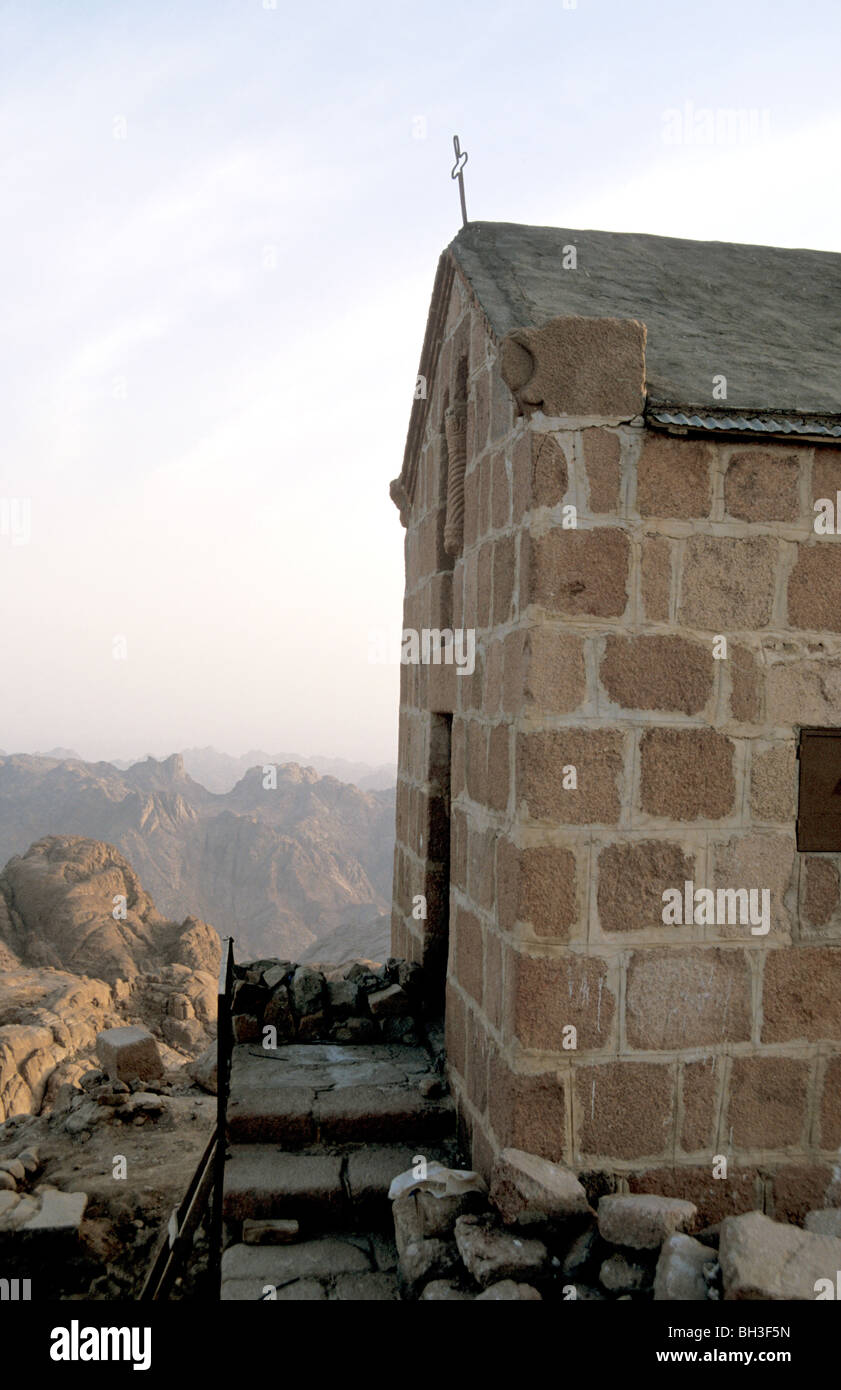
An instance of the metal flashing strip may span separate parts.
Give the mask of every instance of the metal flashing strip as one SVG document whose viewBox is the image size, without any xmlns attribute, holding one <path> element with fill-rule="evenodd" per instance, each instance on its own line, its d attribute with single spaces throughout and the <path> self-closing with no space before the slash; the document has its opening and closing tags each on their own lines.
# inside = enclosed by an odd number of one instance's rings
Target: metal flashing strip
<svg viewBox="0 0 841 1390">
<path fill-rule="evenodd" d="M 841 438 L 841 423 L 827 424 L 822 421 L 801 417 L 767 418 L 736 416 L 687 414 L 681 411 L 648 408 L 645 418 L 663 424 L 710 431 L 743 432 L 782 435 L 796 435 L 819 436 L 829 438 Z"/>
</svg>

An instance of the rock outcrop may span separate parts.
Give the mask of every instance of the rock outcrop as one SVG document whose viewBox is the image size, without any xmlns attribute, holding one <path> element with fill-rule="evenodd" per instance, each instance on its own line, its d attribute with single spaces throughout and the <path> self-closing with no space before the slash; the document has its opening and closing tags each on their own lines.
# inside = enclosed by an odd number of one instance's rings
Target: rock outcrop
<svg viewBox="0 0 841 1390">
<path fill-rule="evenodd" d="M 214 1035 L 220 941 L 213 927 L 191 916 L 179 924 L 163 918 L 124 856 L 110 844 L 69 836 L 51 836 L 32 845 L 26 854 L 13 858 L 0 876 L 0 1119 L 50 1108 L 63 1085 L 73 1085 L 95 1062 L 96 1035 L 104 1029 L 139 1024 L 150 1029 L 172 1055 L 192 1057 L 206 1048 Z"/>
</svg>

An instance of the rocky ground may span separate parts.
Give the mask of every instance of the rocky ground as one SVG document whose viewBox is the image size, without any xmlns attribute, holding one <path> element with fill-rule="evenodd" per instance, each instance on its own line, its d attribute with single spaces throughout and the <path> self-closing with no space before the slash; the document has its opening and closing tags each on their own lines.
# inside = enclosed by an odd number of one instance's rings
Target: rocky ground
<svg viewBox="0 0 841 1390">
<path fill-rule="evenodd" d="M 113 1083 L 93 1068 L 76 1088 L 66 1087 L 50 1114 L 15 1117 L 0 1127 L 0 1256 L 5 1276 L 33 1279 L 32 1298 L 136 1298 L 171 1210 L 180 1203 L 215 1124 L 215 1097 L 196 1084 L 183 1064 L 155 1082 Z M 186 1281 L 174 1290 L 174 1296 L 188 1296 L 201 1286 L 207 1246 L 200 1234 Z"/>
<path fill-rule="evenodd" d="M 220 941 L 213 928 L 191 916 L 179 924 L 162 918 L 124 857 L 110 845 L 77 837 L 52 836 L 32 846 L 26 855 L 11 860 L 0 877 L 0 1122 L 17 1114 L 35 1113 L 54 1104 L 63 1086 L 72 1085 L 94 1064 L 97 1032 L 122 1023 L 138 1023 L 152 1030 L 173 1067 L 203 1051 L 214 1038 Z"/>
</svg>

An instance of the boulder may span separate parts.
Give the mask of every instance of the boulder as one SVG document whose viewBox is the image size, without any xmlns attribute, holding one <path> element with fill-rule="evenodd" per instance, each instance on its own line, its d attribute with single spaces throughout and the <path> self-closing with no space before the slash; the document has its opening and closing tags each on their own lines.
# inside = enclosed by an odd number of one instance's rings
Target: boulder
<svg viewBox="0 0 841 1390">
<path fill-rule="evenodd" d="M 637 1292 L 651 1288 L 653 1273 L 651 1265 L 642 1261 L 629 1259 L 627 1255 L 615 1252 L 602 1263 L 599 1276 L 601 1286 L 611 1292 L 619 1294 Z"/>
<path fill-rule="evenodd" d="M 526 1283 L 520 1283 L 509 1279 L 500 1281 L 491 1285 L 481 1293 L 477 1295 L 475 1301 L 542 1301 L 542 1296 L 537 1289 Z"/>
<path fill-rule="evenodd" d="M 459 1254 L 454 1242 L 435 1239 L 416 1239 L 409 1242 L 401 1254 L 398 1263 L 398 1269 L 401 1281 L 410 1296 L 414 1295 L 419 1287 L 429 1281 L 446 1275 L 458 1269 L 459 1265 Z"/>
<path fill-rule="evenodd" d="M 238 1014 L 233 1016 L 232 1023 L 233 1035 L 235 1043 L 261 1043 L 263 1037 L 261 1020 L 255 1015 L 249 1014 Z"/>
<path fill-rule="evenodd" d="M 78 1235 L 89 1196 L 83 1192 L 65 1192 L 52 1188 L 42 1190 L 39 1210 L 20 1229 L 22 1236 L 44 1238 L 52 1236 Z"/>
<path fill-rule="evenodd" d="M 819 1281 L 830 1279 L 834 1290 L 838 1272 L 841 1268 L 841 1239 L 773 1221 L 759 1212 L 753 1211 L 741 1215 L 728 1217 L 722 1221 L 719 1255 L 725 1300 L 765 1299 L 770 1300 L 816 1300 Z"/>
<path fill-rule="evenodd" d="M 295 1035 L 295 1025 L 290 998 L 289 991 L 285 985 L 280 984 L 275 987 L 264 1011 L 263 1018 L 264 1025 L 272 1025 L 276 1029 L 278 1042 L 292 1040 Z"/>
<path fill-rule="evenodd" d="M 605 1242 L 601 1241 L 595 1221 L 591 1226 L 577 1236 L 567 1251 L 562 1263 L 562 1274 L 565 1279 L 575 1281 L 584 1280 L 589 1282 L 597 1276 L 599 1268 L 610 1252 Z"/>
<path fill-rule="evenodd" d="M 598 1227 L 602 1238 L 611 1244 L 634 1249 L 657 1249 L 668 1236 L 679 1230 L 684 1230 L 694 1217 L 697 1209 L 692 1203 L 683 1200 L 647 1194 L 633 1195 L 606 1195 L 601 1198 L 598 1207 Z"/>
<path fill-rule="evenodd" d="M 421 1187 L 395 1198 L 392 1204 L 397 1250 L 401 1253 L 411 1241 L 450 1237 L 459 1216 L 476 1210 L 483 1201 L 482 1194 L 473 1190 L 448 1195 L 443 1191 Z"/>
<path fill-rule="evenodd" d="M 420 1296 L 420 1301 L 473 1301 L 473 1296 L 460 1288 L 454 1281 L 436 1279 L 427 1284 Z"/>
<path fill-rule="evenodd" d="M 497 1209 L 506 1225 L 518 1224 L 522 1226 L 549 1222 L 554 1225 L 577 1227 L 584 1224 L 594 1214 L 583 1187 L 571 1169 L 517 1149 L 505 1148 L 498 1156 L 493 1167 L 490 1186 L 490 1201 Z"/>
<path fill-rule="evenodd" d="M 335 1020 L 343 1020 L 359 1014 L 363 1005 L 363 992 L 357 984 L 348 980 L 329 981 L 326 988 L 330 1011 Z"/>
<path fill-rule="evenodd" d="M 518 1237 L 496 1226 L 492 1218 L 472 1215 L 458 1217 L 455 1224 L 455 1238 L 461 1258 L 472 1277 L 483 1287 L 510 1278 L 527 1280 L 544 1275 L 548 1262 L 548 1253 L 545 1245 L 539 1240 Z"/>
<path fill-rule="evenodd" d="M 291 999 L 295 1012 L 299 1017 L 318 1013 L 321 1009 L 325 983 L 321 972 L 313 970 L 306 966 L 299 966 L 293 974 L 291 984 Z"/>
<path fill-rule="evenodd" d="M 710 1247 L 683 1233 L 675 1233 L 663 1243 L 656 1269 L 654 1284 L 654 1301 L 694 1301 L 707 1299 L 709 1292 L 706 1274 L 711 1273 L 716 1261 L 715 1253 Z"/>
<path fill-rule="evenodd" d="M 155 1038 L 146 1029 L 135 1026 L 106 1029 L 96 1035 L 96 1052 L 103 1069 L 112 1081 L 117 1080 L 127 1081 L 132 1078 L 151 1079 L 163 1076 L 164 1068 Z"/>
<path fill-rule="evenodd" d="M 410 1000 L 405 991 L 397 983 L 369 994 L 368 1003 L 372 1017 L 379 1020 L 399 1018 L 405 1018 L 410 1012 Z"/>
<path fill-rule="evenodd" d="M 212 1095 L 217 1095 L 217 1047 L 215 1043 L 187 1065 L 187 1073 L 193 1081 L 205 1091 Z"/>
</svg>

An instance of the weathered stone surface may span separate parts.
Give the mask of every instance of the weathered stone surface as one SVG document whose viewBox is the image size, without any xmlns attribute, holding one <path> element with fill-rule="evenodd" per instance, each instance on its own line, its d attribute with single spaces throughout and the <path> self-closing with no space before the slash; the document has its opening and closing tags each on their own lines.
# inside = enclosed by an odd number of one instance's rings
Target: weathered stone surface
<svg viewBox="0 0 841 1390">
<path fill-rule="evenodd" d="M 11 1190 L 0 1190 L 0 1228 L 4 1220 L 15 1208 L 21 1200 L 18 1194 Z"/>
<path fill-rule="evenodd" d="M 445 1276 L 459 1268 L 459 1253 L 454 1242 L 437 1239 L 416 1239 L 409 1240 L 399 1256 L 398 1268 L 401 1281 L 410 1295 L 414 1295 L 421 1286 L 430 1281 Z"/>
<path fill-rule="evenodd" d="M 683 852 L 680 845 L 660 840 L 646 839 L 609 845 L 599 854 L 597 901 L 602 930 L 608 932 L 646 930 L 662 926 L 663 892 L 694 878 L 694 859 Z"/>
<path fill-rule="evenodd" d="M 493 1166 L 490 1187 L 490 1200 L 507 1224 L 525 1226 L 547 1221 L 568 1228 L 584 1223 L 593 1213 L 583 1188 L 572 1170 L 521 1150 L 509 1148 L 501 1151 Z"/>
<path fill-rule="evenodd" d="M 243 1013 L 234 1015 L 232 1019 L 232 1028 L 234 1040 L 236 1044 L 258 1043 L 263 1039 L 262 1023 L 256 1015 Z"/>
<path fill-rule="evenodd" d="M 336 1280 L 330 1295 L 331 1299 L 341 1301 L 396 1301 L 400 1298 L 397 1275 L 385 1272 L 374 1272 L 349 1275 L 340 1275 Z"/>
<path fill-rule="evenodd" d="M 616 823 L 621 812 L 620 787 L 624 766 L 624 734 L 619 729 L 571 729 L 519 732 L 516 741 L 516 801 L 525 800 L 530 818 L 559 824 Z M 564 788 L 563 768 L 567 766 L 576 767 L 577 787 Z"/>
<path fill-rule="evenodd" d="M 637 1249 L 657 1249 L 669 1235 L 685 1229 L 696 1215 L 697 1208 L 691 1202 L 650 1194 L 608 1195 L 602 1197 L 598 1206 L 598 1224 L 600 1235 L 611 1244 Z"/>
<path fill-rule="evenodd" d="M 606 1047 L 611 1037 L 616 1005 L 615 994 L 609 983 L 607 962 L 600 957 L 585 957 L 571 954 L 563 957 L 533 957 L 519 953 L 509 956 L 509 971 L 507 979 L 509 1018 L 522 1046 L 561 1051 L 564 1026 L 572 1022 L 578 1031 L 578 1046 L 584 1048 Z"/>
<path fill-rule="evenodd" d="M 352 1241 L 333 1236 L 320 1236 L 296 1244 L 276 1246 L 240 1244 L 228 1247 L 222 1256 L 222 1279 L 262 1279 L 265 1283 L 276 1285 L 293 1278 L 325 1278 L 335 1274 L 366 1272 L 371 1270 L 371 1260 L 363 1249 Z"/>
<path fill-rule="evenodd" d="M 518 1237 L 495 1226 L 490 1219 L 474 1215 L 458 1217 L 455 1226 L 456 1243 L 462 1259 L 471 1276 L 483 1287 L 501 1280 L 521 1276 L 525 1279 L 540 1277 L 545 1271 L 548 1259 L 547 1249 L 541 1241 Z"/>
<path fill-rule="evenodd" d="M 798 726 L 809 725 L 838 726 L 841 722 L 841 661 L 828 657 L 817 660 L 807 660 L 802 657 L 793 661 L 779 661 L 769 668 L 766 680 L 767 716 L 769 724 Z"/>
<path fill-rule="evenodd" d="M 299 1223 L 295 1220 L 271 1219 L 257 1220 L 247 1219 L 243 1222 L 242 1231 L 242 1239 L 244 1244 L 262 1245 L 277 1244 L 287 1244 L 297 1241 L 299 1234 Z"/>
<path fill-rule="evenodd" d="M 289 1040 L 295 1036 L 295 1023 L 291 1005 L 289 990 L 285 985 L 281 984 L 276 986 L 264 1009 L 263 1018 L 264 1024 L 273 1026 L 277 1031 L 278 1042 Z"/>
<path fill-rule="evenodd" d="M 816 541 L 798 546 L 798 558 L 789 576 L 788 585 L 788 620 L 792 627 L 823 632 L 841 632 L 841 567 L 835 547 L 827 544 L 826 538 L 820 538 Z"/>
<path fill-rule="evenodd" d="M 42 1191 L 39 1210 L 20 1229 L 21 1236 L 42 1238 L 74 1236 L 78 1234 L 88 1200 L 87 1192 L 64 1192 L 49 1188 Z"/>
<path fill-rule="evenodd" d="M 716 1257 L 710 1247 L 691 1237 L 681 1233 L 675 1233 L 664 1241 L 657 1264 L 654 1283 L 654 1301 L 684 1301 L 703 1300 L 708 1297 L 708 1286 L 704 1276 L 704 1270 L 709 1268 Z"/>
<path fill-rule="evenodd" d="M 565 713 L 574 711 L 586 699 L 586 672 L 583 641 L 580 637 L 543 625 L 512 635 L 520 637 L 520 645 L 517 651 L 516 663 L 521 679 L 522 697 L 526 705 L 533 705 L 540 711 L 548 713 Z M 510 649 L 506 646 L 506 660 Z"/>
<path fill-rule="evenodd" d="M 525 568 L 521 606 L 528 602 L 538 604 L 549 612 L 568 616 L 621 617 L 627 605 L 630 558 L 630 545 L 627 535 L 617 528 L 608 527 L 583 530 L 562 529 L 558 527 L 543 535 L 533 537 L 521 553 L 521 568 Z"/>
<path fill-rule="evenodd" d="M 632 954 L 627 969 L 626 1004 L 626 1030 L 629 1047 L 645 1050 L 665 1050 L 732 1042 L 750 1042 L 752 1018 L 752 979 L 748 960 L 744 952 L 710 947 L 679 948 L 669 947 L 643 949 Z"/>
<path fill-rule="evenodd" d="M 772 1300 L 815 1300 L 817 1280 L 828 1279 L 835 1288 L 837 1272 L 841 1267 L 841 1239 L 774 1222 L 755 1210 L 740 1216 L 728 1217 L 722 1222 L 719 1256 L 722 1272 L 725 1300 L 763 1299 Z"/>
<path fill-rule="evenodd" d="M 640 797 L 642 810 L 652 815 L 682 821 L 723 818 L 732 812 L 736 790 L 733 766 L 734 746 L 731 740 L 714 729 L 682 729 L 658 728 L 644 731 L 640 743 L 641 782 Z"/>
<path fill-rule="evenodd" d="M 462 1290 L 453 1280 L 433 1280 L 424 1287 L 420 1297 L 420 1301 L 473 1301 L 473 1295 Z"/>
<path fill-rule="evenodd" d="M 644 535 L 641 544 L 640 575 L 642 604 L 645 617 L 650 622 L 665 622 L 669 620 L 672 582 L 672 554 L 671 543 L 667 538 L 655 535 Z"/>
<path fill-rule="evenodd" d="M 503 1280 L 490 1285 L 481 1293 L 476 1296 L 476 1301 L 542 1301 L 542 1295 L 532 1285 L 512 1280 Z"/>
<path fill-rule="evenodd" d="M 188 1064 L 187 1070 L 191 1078 L 204 1090 L 213 1095 L 217 1094 L 217 1046 L 215 1042 L 200 1055 Z"/>
<path fill-rule="evenodd" d="M 602 1263 L 599 1276 L 600 1282 L 604 1288 L 611 1292 L 619 1294 L 639 1291 L 650 1287 L 652 1282 L 652 1271 L 649 1264 L 636 1260 L 632 1260 L 622 1253 L 614 1253 Z"/>
<path fill-rule="evenodd" d="M 410 1011 L 411 1005 L 407 994 L 399 985 L 395 984 L 389 986 L 382 990 L 371 993 L 368 997 L 368 1003 L 372 1017 L 379 1020 L 390 1018 L 405 1017 Z"/>
<path fill-rule="evenodd" d="M 621 1059 L 598 1064 L 579 1066 L 576 1071 L 575 1085 L 582 1118 L 580 1148 L 585 1154 L 623 1158 L 634 1158 L 663 1152 L 668 1142 L 674 1102 L 674 1068 L 670 1062 L 638 1062 Z M 633 1094 L 635 1102 L 633 1108 L 628 1107 L 627 1098 Z"/>
<path fill-rule="evenodd" d="M 725 510 L 729 515 L 749 522 L 770 521 L 797 521 L 799 514 L 798 484 L 799 480 L 799 463 L 796 456 L 785 456 L 767 451 L 752 450 L 732 455 L 724 480 Z"/>
<path fill-rule="evenodd" d="M 588 429 L 582 432 L 582 437 L 589 492 L 589 504 L 591 512 L 600 513 L 614 512 L 619 508 L 621 478 L 620 457 L 621 445 L 619 436 L 614 432 L 603 429 Z"/>
<path fill-rule="evenodd" d="M 763 1042 L 785 1042 L 799 1039 L 835 1041 L 841 1034 L 841 951 L 835 946 L 801 946 L 791 950 L 771 952 L 766 960 L 763 975 Z"/>
<path fill-rule="evenodd" d="M 763 748 L 759 745 L 755 746 L 752 754 L 750 800 L 753 817 L 756 821 L 785 822 L 791 821 L 795 817 L 797 800 L 797 763 L 795 746 L 793 740 L 787 744 Z"/>
<path fill-rule="evenodd" d="M 345 980 L 327 981 L 327 993 L 330 1012 L 335 1019 L 343 1019 L 360 1014 L 363 992 L 358 985 L 351 981 Z"/>
<path fill-rule="evenodd" d="M 503 379 L 517 399 L 521 414 L 531 415 L 538 408 L 546 415 L 596 415 L 631 418 L 641 413 L 645 402 L 645 326 L 633 320 L 566 316 L 551 319 L 541 327 L 520 329 L 501 340 L 501 371 Z"/>
<path fill-rule="evenodd" d="M 596 1223 L 594 1219 L 592 1224 L 578 1235 L 568 1249 L 562 1263 L 562 1273 L 565 1279 L 575 1281 L 586 1280 L 591 1276 L 596 1277 L 601 1264 L 608 1253 L 608 1248 L 599 1235 Z"/>
<path fill-rule="evenodd" d="M 811 1064 L 805 1059 L 759 1054 L 734 1058 L 731 1071 L 727 1120 L 732 1143 L 741 1148 L 774 1148 L 800 1144 L 805 1126 L 808 1083 Z"/>
<path fill-rule="evenodd" d="M 637 507 L 642 516 L 690 518 L 709 516 L 712 499 L 711 474 L 712 449 L 705 441 L 677 439 L 654 431 L 646 431 L 637 468 Z"/>
<path fill-rule="evenodd" d="M 770 940 L 778 932 L 789 932 L 791 921 L 785 899 L 794 864 L 796 850 L 793 826 L 788 834 L 764 832 L 738 834 L 724 842 L 710 844 L 710 858 L 713 870 L 713 882 L 708 886 L 736 889 L 747 886 L 764 888 L 770 891 Z M 738 921 L 715 926 L 716 934 L 733 939 L 753 939 L 750 926 Z"/>
<path fill-rule="evenodd" d="M 497 897 L 499 924 L 505 930 L 509 930 L 519 921 L 530 922 L 536 935 L 563 938 L 576 918 L 576 861 L 573 852 L 562 846 L 551 845 L 520 848 L 501 835 L 496 843 Z"/>
<path fill-rule="evenodd" d="M 128 1081 L 134 1078 L 146 1080 L 164 1076 L 164 1068 L 155 1038 L 145 1028 L 130 1026 L 104 1030 L 97 1035 L 96 1044 L 97 1055 L 103 1068 L 112 1080 Z"/>
<path fill-rule="evenodd" d="M 341 1180 L 341 1158 L 337 1155 L 284 1153 L 276 1146 L 251 1143 L 232 1147 L 225 1168 L 223 1210 L 227 1220 L 262 1219 L 324 1220 L 327 1214 L 337 1215 L 344 1201 Z"/>
<path fill-rule="evenodd" d="M 301 1017 L 313 1014 L 320 1010 L 324 991 L 324 977 L 320 971 L 313 970 L 306 966 L 298 966 L 292 977 L 290 993 L 293 1006 L 296 1014 Z"/>
<path fill-rule="evenodd" d="M 711 649 L 678 635 L 626 636 L 607 635 L 600 670 L 600 679 L 609 699 L 625 709 L 676 711 L 688 714 L 699 713 L 711 697 L 713 689 L 714 663 Z"/>
<path fill-rule="evenodd" d="M 774 596 L 777 541 L 766 537 L 726 537 L 697 534 L 686 538 L 681 589 L 680 621 L 687 626 L 716 633 L 752 631 L 766 626 L 770 621 Z"/>
<path fill-rule="evenodd" d="M 803 868 L 805 880 L 802 896 L 803 910 L 809 923 L 814 926 L 823 926 L 829 923 L 838 909 L 841 892 L 841 880 L 838 869 L 833 861 L 815 856 L 806 856 Z"/>
<path fill-rule="evenodd" d="M 804 1226 L 807 1231 L 817 1234 L 841 1239 L 841 1208 L 829 1208 L 811 1211 L 805 1215 Z"/>
<path fill-rule="evenodd" d="M 372 1216 L 388 1209 L 389 1190 L 394 1180 L 411 1168 L 418 1146 L 382 1145 L 367 1145 L 349 1154 L 345 1181 L 355 1208 L 361 1208 Z M 431 1222 L 426 1226 L 421 1223 L 413 1227 L 414 1234 L 421 1237 L 441 1234 L 451 1228 L 452 1224 Z M 431 1152 L 427 1146 L 424 1154 L 433 1170 L 436 1166 L 434 1155 L 438 1150 Z"/>
<path fill-rule="evenodd" d="M 402 1255 L 411 1242 L 450 1237 L 459 1216 L 475 1211 L 482 1201 L 481 1194 L 470 1192 L 459 1194 L 437 1196 L 433 1192 L 420 1190 L 396 1197 L 392 1202 L 392 1209 L 398 1253 Z"/>
</svg>

